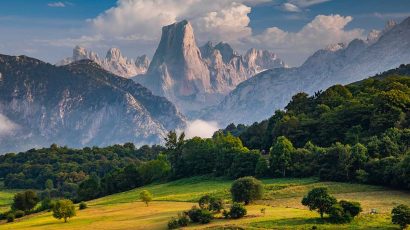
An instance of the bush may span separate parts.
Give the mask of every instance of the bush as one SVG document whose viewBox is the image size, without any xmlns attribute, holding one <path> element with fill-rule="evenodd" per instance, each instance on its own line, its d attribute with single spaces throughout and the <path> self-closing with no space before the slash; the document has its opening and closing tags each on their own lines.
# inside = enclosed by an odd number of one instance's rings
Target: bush
<svg viewBox="0 0 410 230">
<path fill-rule="evenodd" d="M 175 229 L 179 227 L 178 219 L 174 217 L 172 217 L 170 221 L 168 223 L 168 229 Z"/>
<path fill-rule="evenodd" d="M 210 222 L 213 218 L 213 217 L 212 213 L 208 210 L 204 209 L 200 209 L 195 206 L 194 205 L 187 213 L 192 222 L 196 223 L 200 223 L 205 224 Z"/>
<path fill-rule="evenodd" d="M 238 179 L 232 184 L 232 185 L 230 190 L 232 195 L 232 198 L 234 202 L 244 202 L 245 204 L 246 205 L 255 200 L 260 199 L 262 198 L 263 194 L 263 183 L 253 177 L 243 177 Z"/>
<path fill-rule="evenodd" d="M 56 201 L 49 198 L 46 198 L 42 200 L 39 207 L 36 210 L 36 212 L 45 211 L 43 210 L 51 211 L 53 208 L 56 202 Z"/>
<path fill-rule="evenodd" d="M 406 205 L 399 205 L 395 207 L 394 207 L 392 211 L 392 222 L 393 224 L 397 224 L 403 229 L 405 229 L 410 223 L 410 207 L 409 207 Z"/>
<path fill-rule="evenodd" d="M 331 222 L 336 223 L 346 223 L 351 221 L 352 219 L 352 218 L 349 213 L 346 213 L 343 208 L 340 204 L 333 204 L 328 211 L 329 217 Z"/>
<path fill-rule="evenodd" d="M 175 229 L 180 227 L 184 227 L 188 225 L 189 221 L 189 219 L 186 213 L 179 213 L 177 218 L 173 217 L 172 218 L 168 223 L 168 229 Z"/>
<path fill-rule="evenodd" d="M 86 203 L 82 201 L 81 203 L 80 201 L 79 208 L 81 210 L 86 209 L 87 208 L 87 204 Z"/>
<path fill-rule="evenodd" d="M 342 207 L 345 213 L 350 215 L 353 218 L 357 216 L 362 210 L 360 203 L 356 202 L 351 202 L 343 200 L 342 200 L 340 201 L 339 202 L 340 206 Z"/>
<path fill-rule="evenodd" d="M 14 222 L 15 217 L 13 213 L 9 213 L 6 218 L 7 220 L 7 222 Z"/>
<path fill-rule="evenodd" d="M 15 218 L 20 218 L 24 216 L 25 214 L 25 212 L 21 210 L 16 210 L 14 213 Z"/>
<path fill-rule="evenodd" d="M 188 225 L 189 221 L 189 218 L 186 213 L 181 213 L 179 214 L 178 215 L 178 224 L 180 227 L 184 227 Z"/>
<path fill-rule="evenodd" d="M 246 209 L 242 204 L 238 203 L 233 203 L 233 204 L 230 209 L 229 213 L 229 217 L 233 219 L 238 219 L 243 217 L 247 214 L 247 210 Z"/>
<path fill-rule="evenodd" d="M 224 203 L 222 199 L 221 198 L 217 198 L 209 195 L 204 195 L 206 196 L 202 196 L 199 200 L 198 203 L 201 209 L 206 209 L 213 212 L 220 212 L 220 210 L 222 210 L 224 206 Z"/>
</svg>

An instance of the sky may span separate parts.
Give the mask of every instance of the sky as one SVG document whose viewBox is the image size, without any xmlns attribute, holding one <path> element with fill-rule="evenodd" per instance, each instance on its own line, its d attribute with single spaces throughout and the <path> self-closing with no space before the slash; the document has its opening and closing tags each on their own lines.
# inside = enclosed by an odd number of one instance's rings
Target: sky
<svg viewBox="0 0 410 230">
<path fill-rule="evenodd" d="M 356 38 L 365 39 L 372 29 L 382 30 L 387 20 L 392 19 L 399 22 L 410 15 L 410 0 L 404 0 L 116 0 L 80 0 L 58 1 L 36 0 L 1 0 L 0 5 L 0 53 L 12 55 L 26 55 L 53 63 L 71 55 L 74 45 L 81 45 L 103 56 L 110 47 L 119 47 L 125 56 L 132 58 L 145 54 L 152 56 L 161 37 L 161 27 L 185 19 L 189 20 L 193 26 L 197 42 L 201 45 L 210 40 L 216 43 L 221 41 L 228 42 L 241 53 L 252 47 L 271 50 L 291 66 L 298 66 L 315 51 L 331 44 L 342 42 L 346 43 Z"/>
</svg>

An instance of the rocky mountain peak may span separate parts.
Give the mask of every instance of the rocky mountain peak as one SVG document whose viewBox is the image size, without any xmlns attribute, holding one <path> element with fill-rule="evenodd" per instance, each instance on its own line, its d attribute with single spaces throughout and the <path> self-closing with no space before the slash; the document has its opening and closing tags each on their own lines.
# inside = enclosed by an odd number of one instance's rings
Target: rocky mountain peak
<svg viewBox="0 0 410 230">
<path fill-rule="evenodd" d="M 222 56 L 223 60 L 225 63 L 229 63 L 229 62 L 233 57 L 236 54 L 233 49 L 228 43 L 220 42 L 215 47 L 216 50 L 219 50 Z"/>
<path fill-rule="evenodd" d="M 149 60 L 146 55 L 142 56 L 143 60 L 139 60 L 142 64 L 137 63 L 132 60 L 134 59 L 129 59 L 126 57 L 122 56 L 121 50 L 118 48 L 110 48 L 107 53 L 105 58 L 100 58 L 97 53 L 90 51 L 83 47 L 77 45 L 74 48 L 72 57 L 66 58 L 55 64 L 58 66 L 68 65 L 68 64 L 82 60 L 87 59 L 91 60 L 99 65 L 104 69 L 112 73 L 122 77 L 127 78 L 133 77 L 139 74 L 143 74 L 147 71 L 149 64 Z"/>
<path fill-rule="evenodd" d="M 120 49 L 116 48 L 110 48 L 107 53 L 106 55 L 106 59 L 112 61 L 118 61 L 124 59 L 121 53 Z"/>
<path fill-rule="evenodd" d="M 158 46 L 148 70 L 148 74 L 153 75 L 153 78 L 157 78 L 153 84 L 164 83 L 165 91 L 161 93 L 162 89 L 153 90 L 154 92 L 171 97 L 184 96 L 194 96 L 211 91 L 210 85 L 209 72 L 201 57 L 200 51 L 196 44 L 195 38 L 191 24 L 188 21 L 184 20 L 183 21 L 166 26 L 162 28 L 162 34 L 159 46 Z"/>
<path fill-rule="evenodd" d="M 148 69 L 150 62 L 149 57 L 148 59 L 147 55 L 144 55 L 137 57 L 135 63 L 135 65 L 139 68 Z"/>
</svg>

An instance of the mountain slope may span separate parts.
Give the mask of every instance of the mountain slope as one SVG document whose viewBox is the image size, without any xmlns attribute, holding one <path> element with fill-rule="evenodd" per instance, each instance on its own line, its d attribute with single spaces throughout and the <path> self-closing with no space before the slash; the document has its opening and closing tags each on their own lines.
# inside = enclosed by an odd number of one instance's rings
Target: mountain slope
<svg viewBox="0 0 410 230">
<path fill-rule="evenodd" d="M 162 97 L 154 96 L 149 90 L 134 82 L 117 76 L 108 72 L 95 63 L 89 60 L 78 61 L 66 66 L 58 67 L 24 56 L 12 56 L 0 55 L 0 62 L 0 113 L 16 126 L 12 130 L 2 135 L 0 139 L 0 152 L 25 149 L 54 143 L 79 147 L 86 145 L 106 145 L 116 143 L 132 142 L 139 143 L 159 143 L 167 130 L 179 128 L 184 125 L 184 119 L 177 111 L 171 102 Z"/>
<path fill-rule="evenodd" d="M 225 125 L 231 122 L 242 123 L 250 123 L 256 120 L 261 120 L 266 118 L 276 110 L 284 107 L 290 100 L 293 95 L 302 91 L 311 94 L 335 84 L 345 84 L 361 80 L 369 76 L 397 67 L 401 64 L 410 62 L 410 18 L 408 18 L 401 23 L 397 25 L 390 24 L 384 32 L 379 35 L 375 41 L 371 41 L 354 40 L 347 45 L 340 45 L 317 51 L 300 67 L 287 69 L 276 69 L 265 71 L 242 83 L 226 97 L 223 100 L 218 106 L 208 109 L 205 113 L 204 118 L 216 120 Z"/>
<path fill-rule="evenodd" d="M 139 56 L 135 61 L 122 56 L 121 51 L 117 48 L 110 48 L 107 53 L 105 58 L 100 58 L 94 51 L 89 51 L 83 47 L 77 46 L 73 49 L 73 53 L 72 57 L 66 58 L 62 60 L 56 64 L 58 66 L 67 65 L 76 61 L 87 59 L 91 60 L 98 64 L 103 68 L 108 71 L 112 73 L 122 77 L 129 78 L 139 74 L 144 74 L 147 70 L 150 61 L 146 55 Z"/>
</svg>

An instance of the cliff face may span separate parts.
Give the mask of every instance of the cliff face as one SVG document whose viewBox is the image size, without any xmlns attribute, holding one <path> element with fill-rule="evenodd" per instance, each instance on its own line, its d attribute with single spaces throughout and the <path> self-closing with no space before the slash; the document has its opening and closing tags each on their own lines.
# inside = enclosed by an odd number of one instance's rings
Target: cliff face
<svg viewBox="0 0 410 230">
<path fill-rule="evenodd" d="M 241 82 L 262 70 L 269 68 L 285 67 L 285 64 L 272 53 L 253 49 L 248 52 L 244 57 L 236 53 L 228 43 L 220 43 L 215 46 L 210 42 L 199 48 L 196 43 L 194 33 L 191 25 L 187 20 L 167 26 L 163 27 L 161 40 L 147 72 L 144 76 L 138 76 L 133 79 L 150 89 L 156 94 L 164 96 L 176 104 L 179 109 L 185 113 L 189 114 L 194 114 L 205 107 L 217 104 L 223 97 L 237 86 Z"/>
<path fill-rule="evenodd" d="M 14 124 L 14 128 L 10 131 L 0 135 L 0 152 L 22 150 L 42 146 L 47 146 L 53 143 L 75 147 L 90 146 L 96 145 L 101 146 L 118 143 L 131 142 L 138 144 L 160 143 L 168 130 L 184 127 L 185 120 L 177 111 L 173 104 L 163 97 L 155 96 L 147 89 L 131 80 L 125 79 L 112 74 L 103 69 L 97 64 L 89 60 L 82 60 L 62 67 L 58 67 L 24 56 L 19 57 L 0 55 L 0 115 L 10 123 Z"/>
</svg>

